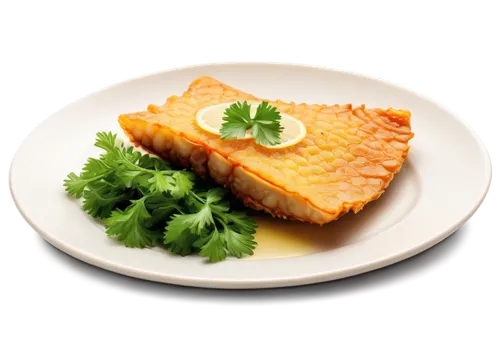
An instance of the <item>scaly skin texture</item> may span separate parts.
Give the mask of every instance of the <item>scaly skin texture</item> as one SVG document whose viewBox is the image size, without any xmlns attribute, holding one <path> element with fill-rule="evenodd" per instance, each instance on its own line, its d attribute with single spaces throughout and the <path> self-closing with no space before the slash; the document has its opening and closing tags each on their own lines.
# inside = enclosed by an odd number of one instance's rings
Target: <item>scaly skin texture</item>
<svg viewBox="0 0 500 358">
<path fill-rule="evenodd" d="M 120 115 L 119 122 L 124 131 L 134 143 L 168 160 L 185 167 L 189 167 L 201 177 L 211 176 L 216 182 L 229 188 L 247 206 L 266 211 L 275 216 L 323 224 L 336 219 L 350 210 L 357 213 L 369 202 L 378 198 L 384 191 L 400 168 L 409 150 L 408 142 L 413 136 L 410 126 L 410 112 L 404 110 L 384 109 L 368 109 L 362 106 L 353 109 L 351 105 L 309 105 L 266 100 L 280 111 L 295 117 L 303 122 L 307 130 L 307 136 L 295 146 L 279 149 L 270 149 L 257 145 L 253 139 L 239 140 L 222 140 L 216 135 L 204 131 L 196 125 L 196 114 L 201 108 L 218 103 L 247 100 L 259 101 L 263 100 L 229 86 L 209 77 L 202 77 L 195 80 L 181 97 L 171 96 L 163 106 L 149 105 L 147 111 Z"/>
</svg>

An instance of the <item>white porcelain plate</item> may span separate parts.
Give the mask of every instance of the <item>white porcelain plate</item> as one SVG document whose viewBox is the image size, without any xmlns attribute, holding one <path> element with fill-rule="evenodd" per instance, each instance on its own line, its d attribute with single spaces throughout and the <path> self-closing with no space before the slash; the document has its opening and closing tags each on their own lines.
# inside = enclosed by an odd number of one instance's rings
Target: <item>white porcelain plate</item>
<svg viewBox="0 0 500 358">
<path fill-rule="evenodd" d="M 299 65 L 252 63 L 232 63 L 203 65 L 162 72 L 122 82 L 87 96 L 65 107 L 45 120 L 23 142 L 12 162 L 10 177 L 11 192 L 18 208 L 29 224 L 47 241 L 64 252 L 95 266 L 138 278 L 182 285 L 221 288 L 259 288 L 301 285 L 342 278 L 383 267 L 417 254 L 441 241 L 463 225 L 479 207 L 488 190 L 491 177 L 491 164 L 485 147 L 468 125 L 445 108 L 422 96 L 393 84 L 353 73 Z M 258 97 L 308 103 L 340 103 L 365 104 L 369 107 L 391 107 L 409 109 L 412 114 L 412 129 L 415 134 L 408 157 L 401 171 L 380 199 L 371 203 L 357 215 L 349 214 L 337 221 L 321 228 L 301 223 L 264 218 L 258 219 L 262 227 L 257 234 L 258 248 L 254 256 L 244 259 L 231 259 L 215 264 L 208 264 L 198 256 L 176 257 L 160 249 L 129 249 L 107 237 L 102 226 L 87 216 L 76 201 L 67 197 L 62 186 L 64 177 L 71 171 L 78 172 L 87 158 L 97 153 L 93 145 L 96 131 L 111 130 L 122 133 L 116 121 L 118 114 L 143 110 L 149 103 L 162 104 L 168 96 L 183 93 L 193 79 L 202 75 L 209 75 Z"/>
</svg>

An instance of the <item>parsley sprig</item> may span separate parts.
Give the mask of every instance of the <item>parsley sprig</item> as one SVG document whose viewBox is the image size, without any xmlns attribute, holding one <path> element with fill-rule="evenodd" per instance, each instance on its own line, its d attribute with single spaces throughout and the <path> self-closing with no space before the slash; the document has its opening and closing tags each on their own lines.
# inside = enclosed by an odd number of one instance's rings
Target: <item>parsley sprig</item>
<svg viewBox="0 0 500 358">
<path fill-rule="evenodd" d="M 284 128 L 280 124 L 281 115 L 276 107 L 272 106 L 267 102 L 260 103 L 253 118 L 250 112 L 251 106 L 246 101 L 242 102 L 239 101 L 226 108 L 223 118 L 223 123 L 220 130 L 221 139 L 240 139 L 245 137 L 250 128 L 250 134 L 256 141 L 259 145 L 270 146 L 280 144 L 281 140 L 280 135 Z"/>
<path fill-rule="evenodd" d="M 207 258 L 210 263 L 223 260 L 229 255 L 240 258 L 246 255 L 252 255 L 256 244 L 253 236 L 256 231 L 256 223 L 243 212 L 232 211 L 227 197 L 228 191 L 200 180 L 190 171 L 174 169 L 166 162 L 156 157 L 141 153 L 123 145 L 117 145 L 117 134 L 98 132 L 95 145 L 105 151 L 99 158 L 89 158 L 79 176 L 71 172 L 63 182 L 68 195 L 83 199 L 83 210 L 93 217 L 103 219 L 108 235 L 115 238 L 128 247 L 142 248 L 160 245 L 172 252 L 183 256 L 194 253 Z"/>
</svg>

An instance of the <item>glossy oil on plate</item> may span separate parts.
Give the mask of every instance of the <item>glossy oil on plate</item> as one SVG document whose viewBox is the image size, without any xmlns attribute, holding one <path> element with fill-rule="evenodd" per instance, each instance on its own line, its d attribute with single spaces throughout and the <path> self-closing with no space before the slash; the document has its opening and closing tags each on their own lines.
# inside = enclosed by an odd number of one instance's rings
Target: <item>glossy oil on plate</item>
<svg viewBox="0 0 500 358">
<path fill-rule="evenodd" d="M 420 95 L 398 86 L 383 81 L 352 73 L 302 65 L 251 63 L 201 65 L 157 73 L 123 82 L 89 95 L 65 107 L 45 120 L 23 142 L 12 162 L 10 177 L 11 192 L 18 208 L 26 220 L 45 240 L 66 253 L 95 266 L 138 278 L 180 285 L 219 288 L 263 288 L 302 285 L 343 278 L 383 267 L 417 254 L 433 246 L 457 230 L 477 210 L 488 190 L 491 177 L 491 164 L 485 147 L 467 124 L 445 108 Z M 71 171 L 79 172 L 87 158 L 99 152 L 92 146 L 96 132 L 112 130 L 125 138 L 117 122 L 118 114 L 141 110 L 151 103 L 163 103 L 167 96 L 182 93 L 193 80 L 202 75 L 207 75 L 258 97 L 310 103 L 365 104 L 369 107 L 388 107 L 409 109 L 412 114 L 412 131 L 416 134 L 410 143 L 411 149 L 402 169 L 380 199 L 370 203 L 358 214 L 348 214 L 336 221 L 322 227 L 309 224 L 258 216 L 257 248 L 253 256 L 242 259 L 230 258 L 223 262 L 209 265 L 199 256 L 180 257 L 172 255 L 162 249 L 129 249 L 107 237 L 101 224 L 88 217 L 81 209 L 79 203 L 66 195 L 62 186 L 64 177 Z"/>
</svg>

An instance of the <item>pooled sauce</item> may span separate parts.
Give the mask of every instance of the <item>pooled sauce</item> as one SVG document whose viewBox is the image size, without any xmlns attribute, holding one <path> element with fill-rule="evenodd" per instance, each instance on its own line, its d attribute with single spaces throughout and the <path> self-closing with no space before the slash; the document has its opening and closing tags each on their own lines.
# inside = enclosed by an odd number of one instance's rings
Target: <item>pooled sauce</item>
<svg viewBox="0 0 500 358">
<path fill-rule="evenodd" d="M 306 255 L 318 252 L 330 250 L 340 245 L 335 238 L 334 232 L 331 223 L 322 227 L 321 226 L 302 222 L 280 219 L 276 219 L 269 216 L 259 216 L 255 217 L 258 227 L 255 237 L 258 244 L 253 256 L 248 257 L 248 259 L 282 258 L 289 257 Z"/>
<path fill-rule="evenodd" d="M 388 229 L 400 221 L 414 206 L 418 197 L 420 187 L 418 176 L 408 160 L 404 165 L 404 169 L 394 180 L 390 187 L 378 200 L 368 203 L 362 211 L 356 214 L 351 212 L 341 217 L 337 220 L 322 226 L 298 221 L 273 218 L 269 215 L 257 212 L 249 214 L 256 219 L 258 227 L 255 236 L 258 245 L 254 251 L 254 255 L 245 258 L 245 260 L 260 260 L 282 258 L 307 255 L 333 250 L 338 248 L 368 240 Z"/>
</svg>

